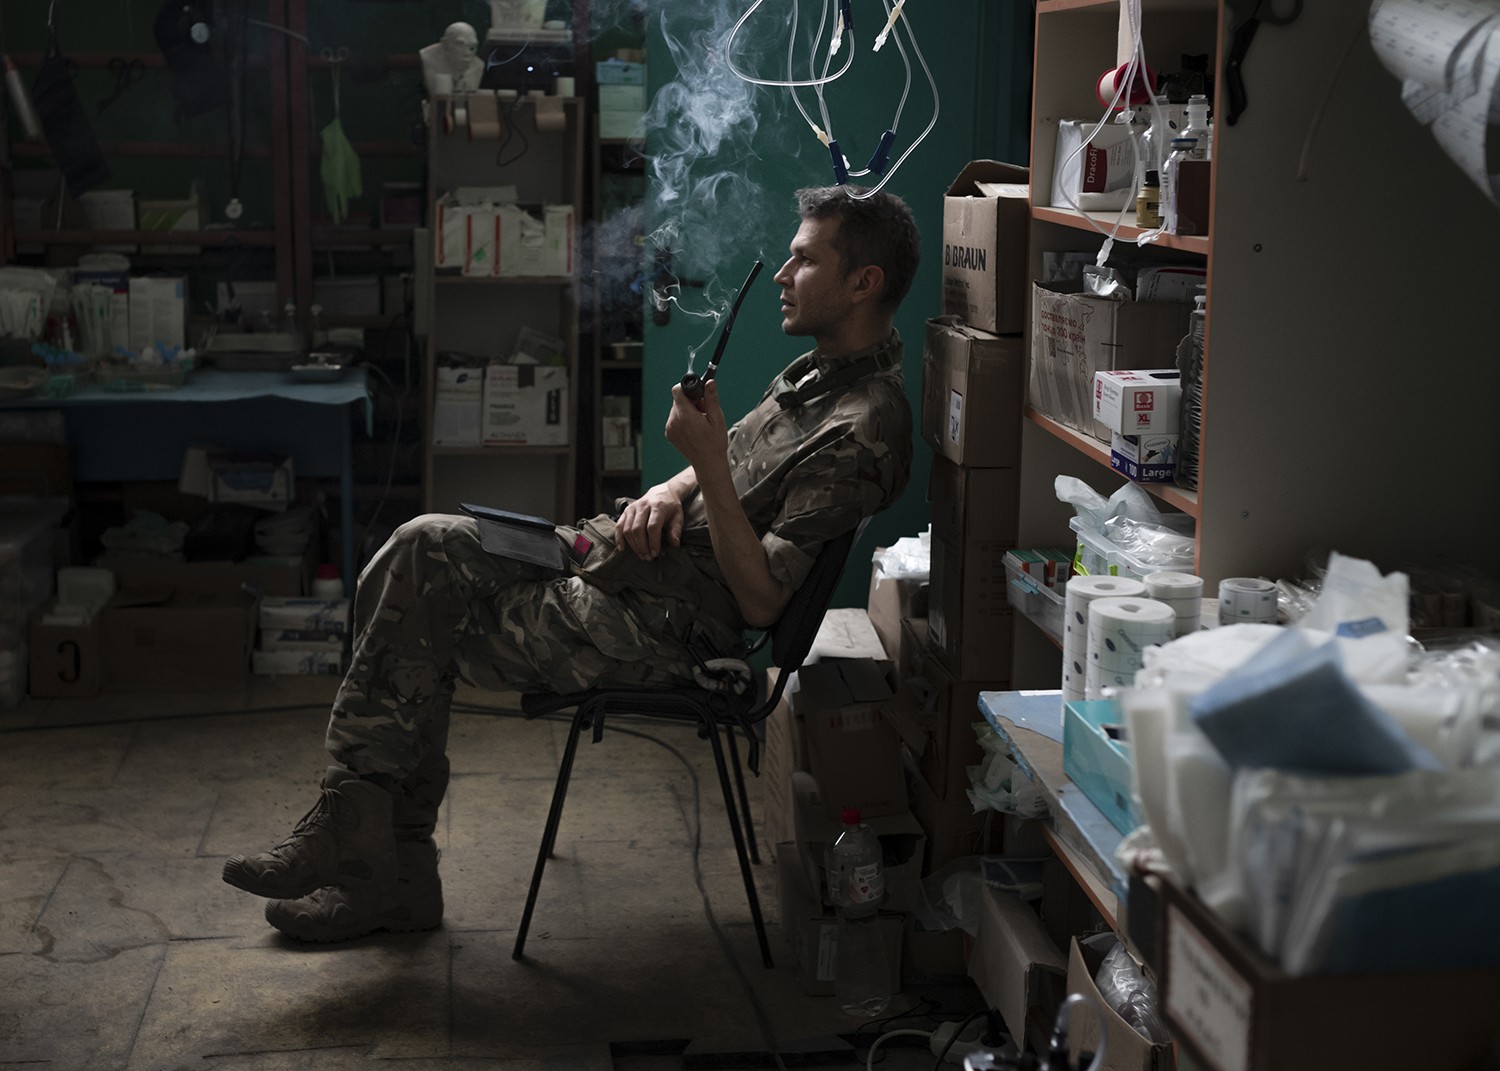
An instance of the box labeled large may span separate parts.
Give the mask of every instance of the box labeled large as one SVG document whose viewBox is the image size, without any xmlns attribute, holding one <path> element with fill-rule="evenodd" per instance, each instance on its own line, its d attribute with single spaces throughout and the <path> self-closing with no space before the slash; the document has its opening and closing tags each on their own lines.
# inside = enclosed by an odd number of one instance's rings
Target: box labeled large
<svg viewBox="0 0 1500 1071">
<path fill-rule="evenodd" d="M 795 692 L 790 690 L 789 699 L 794 717 L 798 718 L 807 764 L 825 800 L 829 818 L 837 818 L 845 806 L 858 806 L 864 815 L 877 816 L 906 813 L 907 795 L 901 763 L 899 738 L 884 714 L 893 693 L 888 680 L 888 664 L 866 659 L 835 659 L 804 666 L 797 672 Z"/>
<path fill-rule="evenodd" d="M 1110 432 L 1136 436 L 1148 433 L 1176 434 L 1179 430 L 1179 414 L 1181 399 L 1180 373 L 1175 369 L 1134 370 L 1122 369 L 1096 371 L 1094 383 L 1094 417 Z M 1109 437 L 1107 433 L 1102 437 L 1107 441 Z"/>
<path fill-rule="evenodd" d="M 1029 168 L 984 159 L 968 163 L 951 184 L 944 198 L 942 284 L 944 313 L 954 315 L 975 328 L 1000 334 L 1023 332 L 1026 307 L 1027 232 L 1029 216 Z"/>
<path fill-rule="evenodd" d="M 1131 480 L 1143 483 L 1173 482 L 1178 453 L 1179 436 L 1175 434 L 1145 433 L 1138 435 L 1123 435 L 1118 432 L 1110 432 L 1110 466 Z"/>
<path fill-rule="evenodd" d="M 923 438 L 938 454 L 959 465 L 993 467 L 1018 465 L 1022 414 L 1025 398 L 1026 348 L 1020 338 L 1003 338 L 944 317 L 927 322 L 924 350 L 921 426 Z"/>
<path fill-rule="evenodd" d="M 1108 429 L 1093 418 L 1093 394 L 1095 373 L 1105 370 L 1173 367 L 1177 345 L 1187 333 L 1191 305 L 1169 302 L 1115 302 L 1081 292 L 1081 282 L 1034 283 L 1033 293 L 1030 364 L 1026 402 L 1043 414 L 1081 432 L 1108 442 Z"/>
<path fill-rule="evenodd" d="M 484 376 L 482 439 L 486 445 L 567 445 L 569 441 L 569 393 L 568 370 L 564 367 L 536 365 L 496 365 L 488 366 Z"/>
</svg>

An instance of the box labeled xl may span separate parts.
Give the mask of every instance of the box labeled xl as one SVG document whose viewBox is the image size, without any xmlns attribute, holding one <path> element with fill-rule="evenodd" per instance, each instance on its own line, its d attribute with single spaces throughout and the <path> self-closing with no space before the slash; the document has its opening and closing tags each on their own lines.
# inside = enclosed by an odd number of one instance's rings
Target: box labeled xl
<svg viewBox="0 0 1500 1071">
<path fill-rule="evenodd" d="M 1094 388 L 1094 418 L 1112 432 L 1134 436 L 1150 433 L 1176 434 L 1179 430 L 1179 414 L 1181 398 L 1180 374 L 1176 369 L 1142 370 L 1102 370 L 1095 373 Z"/>
</svg>

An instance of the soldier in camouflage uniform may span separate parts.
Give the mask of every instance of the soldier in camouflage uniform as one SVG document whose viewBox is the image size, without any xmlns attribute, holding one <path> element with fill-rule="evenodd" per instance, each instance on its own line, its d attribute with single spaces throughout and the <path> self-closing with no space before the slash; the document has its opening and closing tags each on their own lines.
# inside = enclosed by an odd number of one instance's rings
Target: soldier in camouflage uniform
<svg viewBox="0 0 1500 1071">
<path fill-rule="evenodd" d="M 683 471 L 629 503 L 616 520 L 603 515 L 557 531 L 572 559 L 565 573 L 487 553 L 472 518 L 428 514 L 402 526 L 362 572 L 355 597 L 353 660 L 334 703 L 325 741 L 332 759 L 318 800 L 286 840 L 266 853 L 226 861 L 224 881 L 271 900 L 265 914 L 276 929 L 307 940 L 342 941 L 374 930 L 430 930 L 441 921 L 442 900 L 433 833 L 448 777 L 446 747 L 451 699 L 458 679 L 489 689 L 567 692 L 608 684 L 694 684 L 694 666 L 743 653 L 743 630 L 770 626 L 809 571 L 821 545 L 898 500 L 909 478 L 912 424 L 892 318 L 916 271 L 919 238 L 906 205 L 888 194 L 856 199 L 843 186 L 798 191 L 801 225 L 778 274 L 785 333 L 811 337 L 817 346 L 778 376 L 757 406 L 733 428 L 728 428 L 711 379 L 699 409 L 676 388 L 665 435 L 689 463 Z"/>
</svg>

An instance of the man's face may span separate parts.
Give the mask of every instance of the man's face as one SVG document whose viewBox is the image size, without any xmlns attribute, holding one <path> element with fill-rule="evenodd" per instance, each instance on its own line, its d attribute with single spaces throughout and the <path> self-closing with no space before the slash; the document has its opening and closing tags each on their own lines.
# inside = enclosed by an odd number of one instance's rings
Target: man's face
<svg viewBox="0 0 1500 1071">
<path fill-rule="evenodd" d="M 804 219 L 790 245 L 790 256 L 773 278 L 781 287 L 782 330 L 790 336 L 827 336 L 835 332 L 851 307 L 850 293 L 855 283 L 855 276 L 841 277 L 841 258 L 832 243 L 840 223 L 837 217 L 822 219 Z"/>
</svg>

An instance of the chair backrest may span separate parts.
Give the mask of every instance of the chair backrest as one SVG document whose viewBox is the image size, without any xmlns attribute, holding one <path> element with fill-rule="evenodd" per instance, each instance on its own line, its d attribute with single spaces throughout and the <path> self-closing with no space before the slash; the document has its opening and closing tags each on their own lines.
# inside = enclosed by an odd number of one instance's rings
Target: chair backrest
<svg viewBox="0 0 1500 1071">
<path fill-rule="evenodd" d="M 772 662 L 781 672 L 782 677 L 800 667 L 809 652 L 841 576 L 854 542 L 865 526 L 863 521 L 859 526 L 825 543 L 819 553 L 810 572 L 793 594 L 777 623 L 771 628 L 771 648 Z"/>
</svg>

